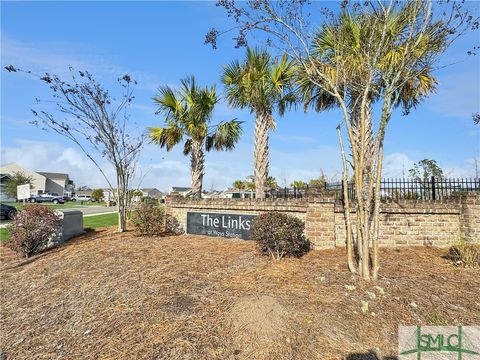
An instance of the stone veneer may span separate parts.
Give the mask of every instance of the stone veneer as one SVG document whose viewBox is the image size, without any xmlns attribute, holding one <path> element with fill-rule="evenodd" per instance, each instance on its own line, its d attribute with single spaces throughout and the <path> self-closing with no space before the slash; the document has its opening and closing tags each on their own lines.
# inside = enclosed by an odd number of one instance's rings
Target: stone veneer
<svg viewBox="0 0 480 360">
<path fill-rule="evenodd" d="M 468 241 L 480 243 L 480 193 L 459 193 L 447 199 L 440 201 L 423 201 L 411 200 L 389 201 L 382 203 L 380 217 L 380 246 L 420 245 L 435 246 L 447 246 L 451 244 L 461 235 Z M 268 211 L 277 211 L 296 216 L 306 222 L 305 234 L 316 248 L 326 248 L 338 246 L 344 246 L 346 239 L 343 204 L 328 192 L 322 192 L 303 199 L 194 199 L 178 197 L 166 197 L 166 212 L 178 220 L 184 229 L 186 229 L 186 215 L 188 211 L 198 211 L 216 213 L 251 214 L 256 215 Z M 352 213 L 352 222 L 355 223 L 355 213 Z"/>
</svg>

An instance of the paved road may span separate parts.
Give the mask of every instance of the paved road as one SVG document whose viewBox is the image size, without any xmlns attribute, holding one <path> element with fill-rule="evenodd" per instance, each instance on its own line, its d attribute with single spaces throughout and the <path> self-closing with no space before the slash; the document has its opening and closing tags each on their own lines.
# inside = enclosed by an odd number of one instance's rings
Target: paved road
<svg viewBox="0 0 480 360">
<path fill-rule="evenodd" d="M 89 206 L 83 207 L 73 207 L 70 209 L 75 210 L 79 210 L 83 213 L 84 217 L 86 215 L 92 215 L 96 214 L 109 213 L 116 212 L 117 210 L 116 206 L 108 207 L 104 206 L 90 205 Z M 59 209 L 62 210 L 66 210 L 67 208 L 63 209 Z"/>
</svg>

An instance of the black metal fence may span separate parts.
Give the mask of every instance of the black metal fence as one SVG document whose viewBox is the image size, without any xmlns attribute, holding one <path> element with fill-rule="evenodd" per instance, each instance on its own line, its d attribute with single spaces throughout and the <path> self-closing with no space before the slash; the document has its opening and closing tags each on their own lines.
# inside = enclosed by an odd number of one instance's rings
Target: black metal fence
<svg viewBox="0 0 480 360">
<path fill-rule="evenodd" d="M 380 195 L 382 199 L 429 200 L 440 200 L 450 196 L 453 192 L 474 191 L 480 191 L 480 178 L 438 178 L 432 177 L 428 179 L 423 179 L 401 178 L 397 179 L 387 178 L 381 180 L 380 189 Z M 306 188 L 285 188 L 266 191 L 266 198 L 282 198 L 286 199 L 293 198 L 302 198 L 312 192 L 313 188 L 307 186 Z M 343 182 L 325 183 L 322 189 L 333 191 L 337 199 L 343 199 Z M 352 183 L 348 183 L 348 191 L 350 199 L 355 200 L 356 196 L 355 191 L 355 185 Z"/>
<path fill-rule="evenodd" d="M 297 198 L 302 198 L 306 196 L 308 192 L 309 188 L 308 185 L 304 188 L 298 188 L 294 187 L 290 188 L 284 187 L 286 188 L 278 188 L 266 191 L 265 194 L 266 194 L 266 198 L 280 198 L 284 199 Z"/>
</svg>

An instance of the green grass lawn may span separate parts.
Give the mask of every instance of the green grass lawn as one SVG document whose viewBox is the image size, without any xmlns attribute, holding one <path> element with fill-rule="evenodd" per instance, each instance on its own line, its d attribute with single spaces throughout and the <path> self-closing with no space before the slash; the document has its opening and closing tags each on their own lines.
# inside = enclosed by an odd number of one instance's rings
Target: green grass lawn
<svg viewBox="0 0 480 360">
<path fill-rule="evenodd" d="M 103 227 L 118 225 L 118 214 L 116 213 L 109 213 L 111 214 L 107 214 L 84 217 L 83 219 L 84 221 L 84 228 L 91 228 L 95 229 Z"/>
<path fill-rule="evenodd" d="M 95 229 L 105 227 L 111 226 L 118 225 L 118 213 L 111 213 L 109 214 L 98 215 L 83 217 L 84 224 L 84 228 L 91 228 Z M 8 232 L 7 228 L 0 228 L 0 241 L 8 241 Z"/>
<path fill-rule="evenodd" d="M 82 203 L 78 201 L 79 202 L 67 202 L 63 204 L 55 204 L 57 205 L 50 203 L 41 203 L 41 205 L 44 205 L 52 209 L 56 209 L 77 208 L 82 208 L 92 206 L 105 206 L 104 202 L 95 203 L 89 202 L 83 202 L 83 205 Z M 2 204 L 4 204 L 12 206 L 19 210 L 23 209 L 23 203 L 19 202 L 6 202 Z"/>
<path fill-rule="evenodd" d="M 0 228 L 0 241 L 2 242 L 8 240 L 8 230 L 5 228 Z"/>
</svg>

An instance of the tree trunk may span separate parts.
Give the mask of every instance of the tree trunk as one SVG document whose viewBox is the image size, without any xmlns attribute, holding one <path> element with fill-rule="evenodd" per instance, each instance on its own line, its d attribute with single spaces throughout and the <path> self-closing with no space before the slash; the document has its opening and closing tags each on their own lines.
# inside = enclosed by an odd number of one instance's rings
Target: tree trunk
<svg viewBox="0 0 480 360">
<path fill-rule="evenodd" d="M 372 236 L 372 276 L 375 281 L 378 277 L 379 265 L 378 253 L 379 243 L 379 226 L 380 204 L 380 199 L 381 179 L 383 159 L 383 139 L 379 145 L 377 162 L 376 166 L 377 166 L 375 178 L 375 195 L 373 217 Z"/>
<path fill-rule="evenodd" d="M 272 125 L 273 120 L 270 112 L 265 112 L 263 113 L 257 113 L 256 117 L 254 133 L 254 166 L 255 188 L 255 194 L 256 198 L 265 198 L 266 185 L 269 171 L 269 131 Z"/>
<path fill-rule="evenodd" d="M 347 162 L 340 129 L 340 124 L 337 129 L 341 153 L 343 168 L 342 185 L 343 183 L 343 192 L 344 214 L 346 226 L 346 235 L 347 257 L 347 265 L 351 273 L 356 273 L 356 268 L 354 262 L 354 255 L 353 238 L 351 222 L 350 213 L 350 202 L 348 188 L 348 179 Z"/>
<path fill-rule="evenodd" d="M 372 114 L 371 103 L 365 93 L 361 103 L 353 103 L 350 109 L 351 129 L 349 136 L 353 160 L 354 180 L 355 191 L 356 197 L 355 201 L 356 219 L 356 241 L 358 253 L 358 268 L 360 276 L 366 280 L 370 280 L 370 244 L 371 240 L 370 231 L 370 224 L 372 208 L 373 183 L 372 180 L 374 175 L 372 166 L 374 163 L 373 148 Z"/>
<path fill-rule="evenodd" d="M 198 141 L 193 141 L 192 147 L 191 158 L 191 164 L 192 186 L 192 196 L 194 197 L 201 198 L 202 192 L 202 187 L 204 172 L 204 152 L 202 146 L 202 142 Z"/>
<path fill-rule="evenodd" d="M 379 241 L 379 229 L 380 203 L 381 193 L 380 195 L 381 187 L 381 179 L 383 164 L 383 155 L 384 141 L 387 125 L 391 115 L 391 110 L 392 98 L 386 98 L 382 108 L 382 116 L 378 133 L 374 149 L 375 169 L 376 167 L 375 178 L 375 186 L 374 201 L 372 222 L 373 222 L 371 238 L 372 238 L 372 249 L 373 253 L 372 264 L 372 275 L 374 280 L 378 279 L 379 263 L 378 255 Z"/>
<path fill-rule="evenodd" d="M 117 195 L 113 197 L 117 199 L 118 221 L 118 232 L 125 232 L 127 229 L 127 209 L 126 198 L 128 190 L 128 181 L 125 177 L 125 175 L 121 169 L 117 169 Z"/>
</svg>

